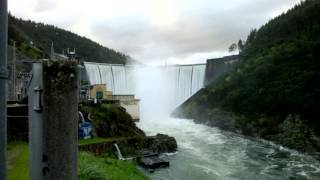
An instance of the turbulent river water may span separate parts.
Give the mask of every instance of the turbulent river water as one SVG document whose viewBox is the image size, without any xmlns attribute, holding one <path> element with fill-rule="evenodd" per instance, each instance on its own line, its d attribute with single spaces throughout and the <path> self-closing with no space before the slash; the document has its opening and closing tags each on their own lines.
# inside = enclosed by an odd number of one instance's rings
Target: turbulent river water
<svg viewBox="0 0 320 180">
<path fill-rule="evenodd" d="M 157 133 L 162 133 L 167 134 L 176 138 L 178 145 L 178 153 L 167 155 L 163 155 L 163 158 L 170 161 L 170 167 L 158 170 L 153 173 L 145 171 L 146 175 L 155 180 L 204 180 L 227 179 L 247 179 L 251 180 L 277 179 L 281 180 L 286 179 L 320 179 L 320 163 L 315 158 L 305 155 L 299 153 L 268 142 L 247 138 L 240 135 L 224 131 L 203 125 L 195 124 L 192 120 L 178 119 L 171 118 L 169 115 L 173 109 L 170 102 L 172 101 L 172 92 L 168 86 L 166 77 L 160 72 L 155 69 L 145 68 L 147 69 L 140 69 L 135 77 L 139 80 L 136 86 L 135 93 L 137 97 L 141 99 L 140 105 L 141 111 L 141 119 L 138 125 L 141 128 L 149 135 L 154 135 Z"/>
<path fill-rule="evenodd" d="M 158 170 L 153 173 L 145 172 L 151 179 L 160 180 L 164 179 L 177 180 L 203 180 L 226 179 L 251 179 L 255 180 L 272 179 L 320 179 L 320 162 L 313 158 L 268 142 L 251 139 L 232 133 L 222 131 L 216 128 L 208 127 L 204 125 L 195 124 L 190 120 L 169 118 L 161 119 L 156 119 L 143 120 L 138 124 L 147 134 L 151 135 L 159 132 L 175 137 L 178 143 L 178 153 L 161 156 L 170 161 L 170 167 Z"/>
</svg>

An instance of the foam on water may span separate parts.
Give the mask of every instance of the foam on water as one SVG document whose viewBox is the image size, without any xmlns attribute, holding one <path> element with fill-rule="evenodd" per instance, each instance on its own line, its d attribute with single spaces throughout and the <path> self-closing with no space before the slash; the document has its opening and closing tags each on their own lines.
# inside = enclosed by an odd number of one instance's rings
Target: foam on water
<svg viewBox="0 0 320 180">
<path fill-rule="evenodd" d="M 317 179 L 320 175 L 319 169 L 320 165 L 318 161 L 312 157 L 300 154 L 293 151 L 276 147 L 270 143 L 265 143 L 259 140 L 247 139 L 236 134 L 220 131 L 219 129 L 207 127 L 203 125 L 195 124 L 190 120 L 178 119 L 171 118 L 166 121 L 161 123 L 143 122 L 138 123 L 138 126 L 145 130 L 150 134 L 154 134 L 158 132 L 167 134 L 175 137 L 178 143 L 178 153 L 172 156 L 167 157 L 171 163 L 171 168 L 157 171 L 153 174 L 147 174 L 154 179 L 158 179 L 161 177 L 175 177 L 179 179 L 214 179 L 218 178 L 235 179 L 288 179 L 292 178 L 305 179 Z M 193 174 L 188 174 L 190 170 Z"/>
<path fill-rule="evenodd" d="M 137 74 L 138 81 L 136 89 L 136 94 L 141 100 L 141 121 L 137 124 L 149 135 L 153 135 L 157 133 L 163 133 L 175 137 L 178 143 L 178 153 L 165 158 L 171 161 L 170 168 L 159 170 L 152 174 L 146 173 L 153 179 L 179 179 L 183 180 L 204 179 L 272 179 L 317 179 L 320 175 L 319 170 L 320 166 L 319 162 L 312 157 L 300 154 L 295 151 L 274 144 L 263 140 L 249 139 L 239 135 L 203 125 L 196 124 L 191 120 L 170 118 L 169 114 L 173 107 L 172 101 L 180 101 L 182 96 L 177 96 L 178 98 L 172 98 L 171 94 L 180 93 L 172 91 L 172 89 L 181 90 L 182 95 L 192 92 L 182 88 L 181 76 L 179 77 L 180 83 L 177 88 L 169 84 L 179 78 L 172 78 L 170 82 L 166 80 L 163 71 L 152 68 L 146 68 Z M 184 68 L 178 72 L 176 68 L 170 67 L 170 74 L 182 75 L 189 76 L 190 68 Z"/>
</svg>

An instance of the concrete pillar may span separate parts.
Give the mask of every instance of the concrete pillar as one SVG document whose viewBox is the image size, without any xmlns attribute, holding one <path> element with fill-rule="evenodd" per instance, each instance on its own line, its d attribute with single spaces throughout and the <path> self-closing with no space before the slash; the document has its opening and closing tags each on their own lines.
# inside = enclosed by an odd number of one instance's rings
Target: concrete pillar
<svg viewBox="0 0 320 180">
<path fill-rule="evenodd" d="M 44 167 L 44 164 L 42 160 L 43 148 L 43 116 L 42 112 L 43 106 L 42 107 L 43 101 L 43 96 L 42 89 L 43 91 L 42 70 L 42 63 L 34 63 L 32 69 L 32 79 L 29 85 L 28 106 L 29 110 L 28 115 L 29 113 L 29 155 L 30 179 L 38 180 L 43 179 L 43 175 L 42 171 Z"/>
<path fill-rule="evenodd" d="M 7 134 L 7 128 L 6 105 L 6 101 L 7 91 L 6 93 L 7 85 L 7 80 L 8 76 L 7 67 L 7 37 L 8 31 L 7 24 L 8 26 L 7 0 L 0 0 L 0 180 L 5 180 L 6 178 L 6 156 Z"/>
<path fill-rule="evenodd" d="M 16 80 L 16 43 L 17 42 L 13 41 L 13 47 L 12 62 L 12 90 L 11 88 L 12 92 L 12 100 L 15 101 L 17 100 L 17 95 Z"/>
<path fill-rule="evenodd" d="M 78 121 L 78 73 L 77 62 L 73 61 L 60 61 L 46 60 L 41 63 L 42 73 L 42 86 L 34 86 L 33 82 L 31 82 L 30 90 L 33 96 L 30 96 L 29 103 L 30 101 L 29 108 L 33 107 L 30 121 L 34 121 L 30 125 L 30 146 L 31 153 L 30 157 L 31 175 L 31 179 L 38 180 L 72 180 L 77 179 L 77 143 Z M 42 114 L 42 120 L 36 118 L 37 114 Z M 37 141 L 41 141 L 39 143 L 41 147 L 37 146 Z M 35 152 L 31 150 L 36 150 Z"/>
</svg>

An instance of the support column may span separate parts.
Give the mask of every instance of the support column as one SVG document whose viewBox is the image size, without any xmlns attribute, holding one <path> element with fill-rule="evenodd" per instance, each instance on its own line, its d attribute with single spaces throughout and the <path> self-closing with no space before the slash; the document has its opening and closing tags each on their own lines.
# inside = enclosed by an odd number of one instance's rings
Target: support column
<svg viewBox="0 0 320 180">
<path fill-rule="evenodd" d="M 78 83 L 77 79 L 78 75 L 78 70 L 76 61 L 44 61 L 43 66 L 44 110 L 43 114 L 44 122 L 44 161 L 47 160 L 48 171 L 45 174 L 45 179 L 54 180 L 73 180 L 77 179 L 77 144 L 78 122 Z"/>
<path fill-rule="evenodd" d="M 8 74 L 7 69 L 7 49 L 8 19 L 7 4 L 7 0 L 0 0 L 0 180 L 5 180 L 6 178 L 6 156 L 7 134 L 7 128 L 6 101 L 7 93 L 6 91 Z"/>
<path fill-rule="evenodd" d="M 78 69 L 76 61 L 64 61 L 44 60 L 41 65 L 42 79 L 42 86 L 38 86 L 34 81 L 34 76 L 29 90 L 33 95 L 29 96 L 29 106 L 31 113 L 29 114 L 30 118 L 30 157 L 31 175 L 30 179 L 37 180 L 77 180 L 77 144 L 78 122 Z"/>
<path fill-rule="evenodd" d="M 13 94 L 12 100 L 15 101 L 17 100 L 17 95 L 16 80 L 16 43 L 17 42 L 13 41 L 13 47 L 12 62 L 12 92 L 13 90 L 12 96 Z"/>
</svg>

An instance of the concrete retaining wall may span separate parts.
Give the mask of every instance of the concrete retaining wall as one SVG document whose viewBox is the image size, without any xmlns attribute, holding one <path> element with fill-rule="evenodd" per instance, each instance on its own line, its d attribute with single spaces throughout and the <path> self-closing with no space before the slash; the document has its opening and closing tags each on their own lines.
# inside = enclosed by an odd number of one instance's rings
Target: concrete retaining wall
<svg viewBox="0 0 320 180">
<path fill-rule="evenodd" d="M 218 78 L 223 75 L 231 71 L 235 68 L 237 67 L 239 61 L 239 57 L 238 55 L 234 55 L 232 56 L 228 56 L 221 58 L 213 59 L 209 59 L 207 60 L 205 76 L 205 80 L 204 85 L 206 86 L 213 82 Z"/>
</svg>

